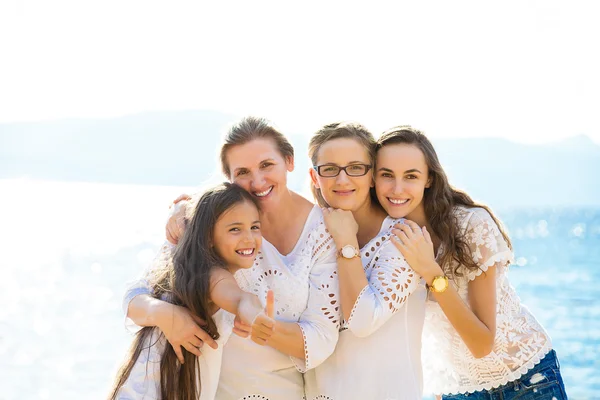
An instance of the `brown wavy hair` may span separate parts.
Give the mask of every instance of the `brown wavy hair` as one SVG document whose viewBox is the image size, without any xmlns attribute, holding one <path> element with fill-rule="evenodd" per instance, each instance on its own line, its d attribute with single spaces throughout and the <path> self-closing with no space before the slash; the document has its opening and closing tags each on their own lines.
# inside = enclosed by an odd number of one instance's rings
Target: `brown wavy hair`
<svg viewBox="0 0 600 400">
<path fill-rule="evenodd" d="M 272 122 L 264 118 L 249 116 L 243 118 L 232 126 L 228 130 L 224 137 L 220 152 L 220 160 L 223 174 L 229 179 L 231 171 L 227 162 L 227 153 L 230 148 L 238 145 L 242 145 L 256 139 L 269 139 L 273 141 L 281 155 L 285 158 L 294 158 L 294 151 L 293 147 L 285 136 L 274 126 Z"/>
<path fill-rule="evenodd" d="M 451 186 L 440 162 L 433 146 L 424 133 L 409 126 L 398 126 L 385 131 L 378 140 L 376 146 L 376 151 L 388 145 L 399 144 L 407 144 L 415 146 L 423 153 L 429 170 L 430 187 L 425 189 L 423 200 L 426 218 L 434 234 L 443 244 L 442 252 L 439 256 L 440 263 L 445 273 L 451 276 L 463 276 L 458 270 L 461 264 L 469 270 L 476 270 L 480 268 L 470 255 L 471 252 L 464 236 L 465 232 L 461 231 L 454 212 L 456 206 L 463 206 L 467 208 L 479 207 L 487 211 L 499 228 L 502 236 L 512 250 L 511 242 L 502 225 L 488 206 L 477 203 L 465 192 Z M 451 265 L 455 265 L 454 270 Z"/>
<path fill-rule="evenodd" d="M 166 300 L 173 304 L 185 307 L 207 323 L 203 328 L 215 339 L 220 337 L 210 311 L 210 278 L 212 268 L 225 268 L 225 263 L 212 244 L 214 239 L 214 228 L 220 216 L 237 204 L 248 202 L 258 207 L 255 199 L 241 187 L 230 183 L 224 183 L 204 192 L 197 202 L 184 234 L 172 256 L 166 255 L 157 261 L 155 267 L 148 278 L 153 297 Z M 197 385 L 198 380 L 197 373 L 198 360 L 196 356 L 183 348 L 184 364 L 180 364 L 172 347 L 167 344 L 160 358 L 160 397 L 164 400 L 196 400 L 201 390 Z M 116 400 L 118 392 L 129 376 L 139 356 L 145 351 L 150 352 L 151 347 L 164 338 L 164 334 L 154 327 L 144 327 L 136 335 L 124 362 L 119 370 L 109 399 Z M 158 333 L 158 339 L 151 342 Z"/>
<path fill-rule="evenodd" d="M 376 153 L 376 142 L 372 133 L 364 126 L 358 123 L 352 122 L 335 122 L 324 126 L 314 133 L 309 142 L 309 156 L 311 159 L 313 167 L 316 167 L 319 151 L 323 145 L 331 140 L 343 138 L 349 138 L 355 140 L 360 144 L 364 146 L 368 154 L 370 165 L 374 166 Z M 316 188 L 311 179 L 311 191 L 319 206 L 324 207 L 330 207 L 322 195 L 320 189 Z M 380 205 L 374 188 L 370 188 L 370 195 L 373 204 Z"/>
</svg>

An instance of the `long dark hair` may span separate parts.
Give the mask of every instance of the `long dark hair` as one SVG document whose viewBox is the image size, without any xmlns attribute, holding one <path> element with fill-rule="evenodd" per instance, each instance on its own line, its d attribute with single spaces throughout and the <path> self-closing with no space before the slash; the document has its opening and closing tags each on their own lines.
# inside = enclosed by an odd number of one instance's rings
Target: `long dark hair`
<svg viewBox="0 0 600 400">
<path fill-rule="evenodd" d="M 198 200 L 184 234 L 172 256 L 168 255 L 159 260 L 148 280 L 154 297 L 165 299 L 173 304 L 185 307 L 192 313 L 202 318 L 206 323 L 205 329 L 215 340 L 220 336 L 210 312 L 210 280 L 211 270 L 216 267 L 225 268 L 225 263 L 213 247 L 214 227 L 220 216 L 237 204 L 248 201 L 258 207 L 254 198 L 239 186 L 229 183 L 223 183 L 205 192 Z M 197 386 L 197 357 L 183 349 L 185 364 L 180 364 L 172 347 L 166 345 L 160 361 L 160 391 L 162 400 L 196 400 L 201 388 Z M 129 376 L 136 361 L 143 351 L 150 351 L 151 346 L 156 345 L 158 340 L 151 341 L 156 338 L 155 327 L 144 327 L 137 334 L 123 364 L 118 373 L 109 399 L 116 400 L 118 392 Z M 159 331 L 157 339 L 164 340 L 164 335 Z"/>
<path fill-rule="evenodd" d="M 323 145 L 331 140 L 343 138 L 349 138 L 355 140 L 360 144 L 364 146 L 368 154 L 369 158 L 370 164 L 374 166 L 376 152 L 375 150 L 376 142 L 371 132 L 364 126 L 358 123 L 350 122 L 335 122 L 324 126 L 314 133 L 309 142 L 309 156 L 314 167 L 317 163 L 319 151 Z M 322 194 L 320 189 L 316 188 L 311 180 L 311 191 L 319 206 L 324 207 L 329 207 Z M 371 202 L 376 205 L 380 205 L 373 187 L 370 191 Z"/>
<path fill-rule="evenodd" d="M 423 200 L 426 218 L 434 234 L 441 242 L 443 246 L 439 261 L 446 274 L 453 276 L 461 276 L 458 270 L 461 264 L 469 270 L 476 270 L 480 268 L 470 255 L 470 250 L 454 214 L 455 205 L 470 208 L 478 207 L 486 210 L 497 225 L 508 246 L 512 249 L 511 242 L 502 225 L 492 212 L 489 207 L 475 202 L 467 193 L 451 186 L 440 162 L 433 146 L 427 137 L 420 131 L 409 126 L 398 126 L 385 131 L 377 142 L 377 151 L 385 146 L 395 144 L 407 144 L 416 146 L 423 153 L 429 171 L 430 187 L 425 189 Z M 459 263 L 452 269 L 453 262 Z"/>
</svg>

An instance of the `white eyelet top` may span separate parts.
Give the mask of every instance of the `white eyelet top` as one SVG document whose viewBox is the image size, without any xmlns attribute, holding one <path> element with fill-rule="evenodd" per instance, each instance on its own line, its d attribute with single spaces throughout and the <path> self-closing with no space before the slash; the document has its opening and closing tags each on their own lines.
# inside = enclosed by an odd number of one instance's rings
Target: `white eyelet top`
<svg viewBox="0 0 600 400">
<path fill-rule="evenodd" d="M 427 302 L 427 310 L 423 336 L 423 361 L 426 391 L 438 394 L 447 394 L 471 392 L 498 387 L 519 378 L 541 360 L 552 348 L 550 337 L 520 300 L 507 278 L 508 266 L 513 260 L 513 253 L 504 239 L 497 225 L 486 210 L 479 208 L 456 207 L 455 214 L 461 228 L 466 234 L 473 258 L 482 269 L 475 271 L 463 270 L 464 276 L 455 278 L 451 283 L 457 290 L 461 298 L 468 304 L 468 283 L 492 267 L 496 267 L 496 298 L 497 306 L 495 343 L 492 351 L 488 356 L 478 359 L 473 356 L 432 295 Z"/>
<path fill-rule="evenodd" d="M 348 321 L 343 321 L 337 346 L 333 354 L 322 364 L 306 374 L 306 392 L 308 400 L 325 399 L 339 400 L 356 399 L 371 399 L 375 400 L 394 399 L 421 400 L 423 388 L 421 358 L 421 340 L 425 311 L 426 291 L 424 281 L 410 268 L 405 259 L 389 239 L 394 225 L 403 221 L 386 217 L 378 234 L 361 249 L 361 256 L 368 283 L 362 290 L 353 307 Z"/>
</svg>

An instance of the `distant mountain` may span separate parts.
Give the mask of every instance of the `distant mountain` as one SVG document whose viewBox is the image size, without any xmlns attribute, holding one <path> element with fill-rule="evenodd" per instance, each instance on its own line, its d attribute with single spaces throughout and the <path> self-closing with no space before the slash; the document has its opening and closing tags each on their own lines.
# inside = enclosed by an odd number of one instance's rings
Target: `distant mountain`
<svg viewBox="0 0 600 400">
<path fill-rule="evenodd" d="M 34 123 L 0 124 L 0 178 L 27 177 L 52 180 L 193 186 L 207 181 L 221 181 L 217 147 L 227 126 L 239 117 L 212 111 L 186 111 L 146 113 L 111 119 L 97 120 L 68 120 Z M 600 205 L 600 147 L 586 136 L 577 136 L 563 141 L 540 145 L 527 145 L 494 138 L 434 140 L 434 144 L 452 182 L 455 186 L 466 190 L 476 198 L 500 208 L 518 206 L 559 206 Z M 307 182 L 307 171 L 310 166 L 307 155 L 308 134 L 293 133 L 289 135 L 296 149 L 296 172 L 290 176 L 290 186 L 302 190 Z"/>
<path fill-rule="evenodd" d="M 182 112 L 161 112 L 140 114 L 111 119 L 93 120 L 70 120 L 34 123 L 25 123 L 0 125 L 0 178 L 27 176 L 34 178 L 75 181 L 173 185 L 193 185 L 206 179 L 214 170 L 217 158 L 217 148 L 222 132 L 230 122 L 236 121 L 237 117 L 212 111 L 186 111 Z"/>
</svg>

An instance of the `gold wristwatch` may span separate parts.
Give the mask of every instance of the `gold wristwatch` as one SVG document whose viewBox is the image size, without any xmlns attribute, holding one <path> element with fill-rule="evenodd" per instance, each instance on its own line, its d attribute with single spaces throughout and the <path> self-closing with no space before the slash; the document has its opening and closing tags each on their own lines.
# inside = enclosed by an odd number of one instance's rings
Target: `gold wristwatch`
<svg viewBox="0 0 600 400">
<path fill-rule="evenodd" d="M 445 291 L 448 287 L 449 285 L 448 277 L 444 275 L 439 275 L 441 276 L 435 276 L 432 281 L 431 285 L 428 285 L 428 288 L 433 292 L 437 293 L 441 293 Z"/>
<path fill-rule="evenodd" d="M 337 258 L 342 257 L 347 259 L 351 259 L 356 257 L 360 257 L 360 253 L 358 249 L 354 246 L 350 245 L 346 245 L 339 249 L 337 256 L 339 257 Z"/>
</svg>

